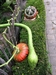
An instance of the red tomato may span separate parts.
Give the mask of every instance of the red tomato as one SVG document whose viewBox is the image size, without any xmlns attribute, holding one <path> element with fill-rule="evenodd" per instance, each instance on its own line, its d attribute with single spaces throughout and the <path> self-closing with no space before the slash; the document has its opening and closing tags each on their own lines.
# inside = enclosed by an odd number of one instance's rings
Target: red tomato
<svg viewBox="0 0 56 75">
<path fill-rule="evenodd" d="M 19 53 L 15 54 L 14 59 L 17 61 L 23 61 L 25 58 L 26 60 L 26 58 L 28 54 L 29 53 L 27 44 L 23 43 L 20 43 L 16 45 L 19 49 L 21 51 Z"/>
</svg>

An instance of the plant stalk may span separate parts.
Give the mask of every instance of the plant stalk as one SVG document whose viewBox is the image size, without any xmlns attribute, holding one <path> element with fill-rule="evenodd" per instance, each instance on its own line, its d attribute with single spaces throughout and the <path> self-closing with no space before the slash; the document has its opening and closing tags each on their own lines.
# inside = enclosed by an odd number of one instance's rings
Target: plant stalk
<svg viewBox="0 0 56 75">
<path fill-rule="evenodd" d="M 1 65 L 0 66 L 1 67 L 8 65 L 11 60 L 12 60 L 18 50 L 19 53 L 19 48 L 18 48 L 14 45 L 7 39 L 5 35 L 7 30 L 7 27 L 3 33 L 3 36 L 6 41 L 12 46 L 15 51 L 14 52 L 10 59 L 8 61 Z"/>
</svg>

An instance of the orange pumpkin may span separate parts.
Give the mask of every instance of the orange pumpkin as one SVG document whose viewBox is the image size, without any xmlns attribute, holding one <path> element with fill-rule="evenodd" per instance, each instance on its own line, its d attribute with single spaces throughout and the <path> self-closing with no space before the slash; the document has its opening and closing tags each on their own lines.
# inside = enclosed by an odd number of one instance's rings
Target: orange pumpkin
<svg viewBox="0 0 56 75">
<path fill-rule="evenodd" d="M 20 52 L 15 54 L 14 59 L 19 62 L 25 60 L 28 54 L 29 53 L 27 44 L 23 43 L 18 43 L 20 44 L 15 45 L 19 48 Z"/>
</svg>

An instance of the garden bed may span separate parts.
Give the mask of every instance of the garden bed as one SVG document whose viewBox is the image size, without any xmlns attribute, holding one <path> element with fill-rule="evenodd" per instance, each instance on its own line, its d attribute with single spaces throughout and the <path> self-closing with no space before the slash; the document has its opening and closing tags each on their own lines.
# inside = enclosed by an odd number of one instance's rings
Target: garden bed
<svg viewBox="0 0 56 75">
<path fill-rule="evenodd" d="M 35 6 L 39 13 L 40 18 L 38 18 L 38 15 L 34 21 L 29 21 L 31 20 L 25 21 L 23 19 L 22 23 L 30 27 L 32 31 L 33 37 L 34 46 L 39 59 L 38 62 L 38 63 L 35 69 L 33 70 L 31 70 L 28 64 L 27 58 L 25 61 L 24 61 L 20 63 L 16 62 L 18 63 L 14 63 L 16 64 L 12 67 L 13 71 L 13 75 L 46 75 L 50 74 L 50 67 L 48 62 L 48 58 L 46 49 L 46 45 L 45 32 L 45 9 L 44 4 L 42 0 L 41 1 L 37 0 L 38 1 L 32 0 L 28 0 L 26 6 L 26 7 L 30 5 L 31 6 Z M 27 33 L 25 29 L 23 29 L 21 30 L 20 39 L 21 37 L 20 42 L 24 42 L 28 44 L 28 37 Z"/>
</svg>

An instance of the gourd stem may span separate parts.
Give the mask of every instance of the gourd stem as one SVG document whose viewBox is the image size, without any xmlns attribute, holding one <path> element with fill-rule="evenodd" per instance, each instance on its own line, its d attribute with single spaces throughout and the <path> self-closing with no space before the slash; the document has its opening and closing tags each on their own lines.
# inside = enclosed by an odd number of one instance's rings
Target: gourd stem
<svg viewBox="0 0 56 75">
<path fill-rule="evenodd" d="M 3 33 L 3 36 L 6 41 L 14 48 L 17 47 L 11 43 L 6 37 L 5 35 L 7 30 L 7 27 Z"/>
</svg>

